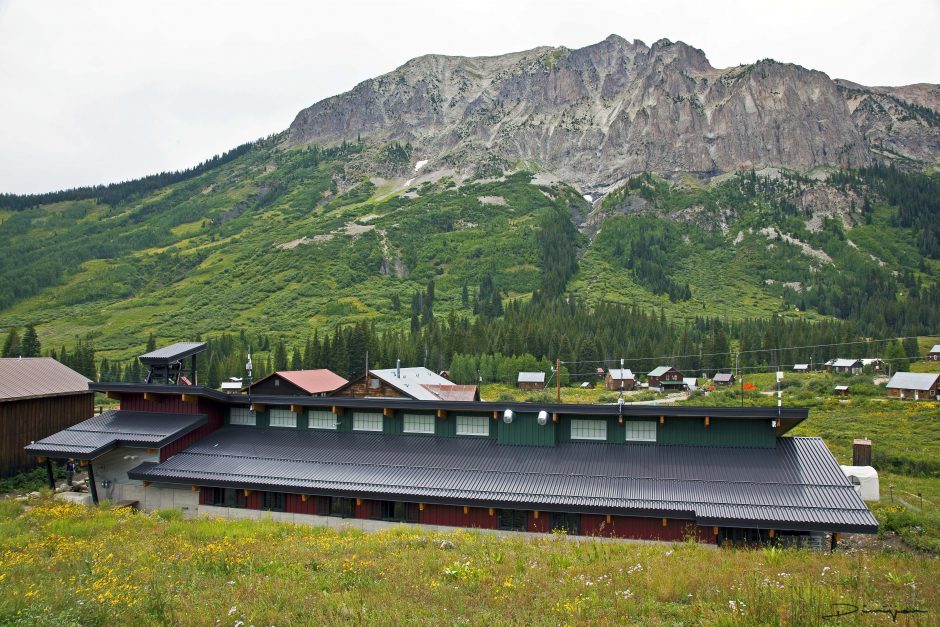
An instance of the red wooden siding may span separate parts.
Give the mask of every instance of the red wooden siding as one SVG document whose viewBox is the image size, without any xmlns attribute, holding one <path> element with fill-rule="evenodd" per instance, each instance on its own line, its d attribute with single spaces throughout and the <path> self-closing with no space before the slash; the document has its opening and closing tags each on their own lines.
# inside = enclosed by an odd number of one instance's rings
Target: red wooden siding
<svg viewBox="0 0 940 627">
<path fill-rule="evenodd" d="M 550 514 L 541 511 L 538 518 L 535 518 L 534 512 L 528 512 L 527 531 L 534 532 L 548 533 L 550 530 L 550 519 L 549 521 Z"/>
<path fill-rule="evenodd" d="M 318 514 L 318 497 L 314 495 L 308 496 L 306 501 L 304 501 L 302 495 L 296 494 L 287 494 L 285 497 L 285 512 L 314 515 Z"/>
<path fill-rule="evenodd" d="M 195 413 L 206 414 L 208 418 L 207 424 L 163 447 L 160 451 L 160 462 L 162 463 L 177 453 L 187 448 L 224 425 L 224 416 L 222 408 L 216 404 L 204 399 L 199 399 L 198 403 L 181 403 L 195 409 L 195 412 L 174 412 L 178 413 Z M 155 403 L 161 405 L 160 401 Z"/>
<path fill-rule="evenodd" d="M 462 506 L 455 506 L 426 504 L 424 510 L 419 513 L 419 523 L 426 524 L 442 525 L 475 528 L 481 528 L 494 529 L 498 527 L 498 511 L 494 510 L 494 515 L 490 516 L 487 508 L 480 508 L 470 507 L 466 515 Z"/>
<path fill-rule="evenodd" d="M 147 412 L 170 413 L 186 414 L 205 413 L 199 409 L 205 401 L 200 399 L 199 403 L 183 402 L 180 394 L 156 394 L 152 400 L 145 400 L 143 394 L 121 393 L 120 406 L 122 410 Z"/>
</svg>

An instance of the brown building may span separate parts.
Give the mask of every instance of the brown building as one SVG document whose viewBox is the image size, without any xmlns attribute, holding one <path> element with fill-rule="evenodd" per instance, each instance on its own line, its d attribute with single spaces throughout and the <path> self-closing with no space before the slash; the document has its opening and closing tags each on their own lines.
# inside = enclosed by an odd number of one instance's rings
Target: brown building
<svg viewBox="0 0 940 627">
<path fill-rule="evenodd" d="M 517 388 L 527 390 L 541 390 L 545 388 L 545 373 L 540 371 L 538 372 L 519 372 L 517 379 Z"/>
<path fill-rule="evenodd" d="M 886 386 L 889 397 L 916 400 L 937 400 L 940 386 L 940 373 L 924 373 L 896 372 Z"/>
<path fill-rule="evenodd" d="M 927 357 L 928 360 L 936 361 L 940 361 L 940 344 L 934 345 L 928 354 Z"/>
<path fill-rule="evenodd" d="M 634 373 L 629 369 L 609 369 L 605 377 L 605 386 L 607 390 L 615 391 L 622 390 L 633 390 L 636 383 L 636 379 Z"/>
<path fill-rule="evenodd" d="M 735 378 L 734 374 L 730 373 L 718 373 L 714 375 L 713 381 L 716 385 L 720 385 L 725 386 L 731 385 L 735 382 Z"/>
<path fill-rule="evenodd" d="M 317 369 L 313 370 L 285 371 L 277 371 L 259 380 L 251 386 L 252 393 L 257 394 L 316 396 L 327 396 L 349 383 L 346 379 L 327 369 Z"/>
<path fill-rule="evenodd" d="M 94 393 L 88 390 L 89 379 L 51 358 L 0 358 L 0 476 L 5 476 L 33 468 L 36 460 L 28 460 L 24 446 L 90 418 L 94 412 Z"/>
<path fill-rule="evenodd" d="M 683 379 L 682 373 L 672 367 L 661 366 L 651 371 L 647 376 L 648 384 L 650 388 L 658 388 L 662 389 L 673 388 L 683 389 L 687 387 Z"/>
<path fill-rule="evenodd" d="M 456 385 L 434 372 L 422 367 L 399 368 L 371 370 L 366 374 L 345 384 L 329 396 L 340 397 L 373 398 L 400 398 L 433 401 L 447 400 L 454 401 L 480 401 L 478 389 L 476 385 Z"/>
</svg>

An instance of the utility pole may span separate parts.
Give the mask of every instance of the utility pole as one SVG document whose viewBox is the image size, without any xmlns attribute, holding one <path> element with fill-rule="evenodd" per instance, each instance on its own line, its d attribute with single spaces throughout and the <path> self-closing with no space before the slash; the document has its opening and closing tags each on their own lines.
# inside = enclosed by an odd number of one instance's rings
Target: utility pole
<svg viewBox="0 0 940 627">
<path fill-rule="evenodd" d="M 561 363 L 560 358 L 556 358 L 556 401 L 561 404 L 561 396 L 560 373 L 560 365 Z"/>
</svg>

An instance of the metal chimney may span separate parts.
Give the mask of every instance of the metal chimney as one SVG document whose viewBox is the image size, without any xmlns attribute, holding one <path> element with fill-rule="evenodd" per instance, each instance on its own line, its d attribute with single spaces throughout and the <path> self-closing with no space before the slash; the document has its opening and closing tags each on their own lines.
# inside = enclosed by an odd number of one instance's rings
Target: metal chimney
<svg viewBox="0 0 940 627">
<path fill-rule="evenodd" d="M 401 374 L 400 359 L 396 359 L 396 378 L 400 378 Z"/>
</svg>

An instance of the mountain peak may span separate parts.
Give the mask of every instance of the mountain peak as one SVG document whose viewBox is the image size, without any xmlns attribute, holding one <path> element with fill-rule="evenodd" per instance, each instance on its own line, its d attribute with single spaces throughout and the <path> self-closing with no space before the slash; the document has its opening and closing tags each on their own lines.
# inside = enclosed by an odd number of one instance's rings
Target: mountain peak
<svg viewBox="0 0 940 627">
<path fill-rule="evenodd" d="M 860 91 L 838 85 L 823 73 L 769 60 L 729 69 L 713 69 L 703 51 L 685 43 L 662 38 L 650 46 L 612 34 L 601 42 L 578 49 L 548 46 L 491 57 L 427 55 L 413 59 L 393 72 L 362 83 L 349 92 L 320 102 L 300 112 L 288 130 L 287 141 L 292 145 L 314 142 L 326 144 L 363 139 L 378 143 L 393 141 L 409 142 L 433 164 L 446 161 L 459 177 L 478 171 L 480 161 L 530 162 L 583 189 L 603 189 L 637 172 L 718 174 L 744 168 L 783 167 L 804 171 L 820 165 L 861 166 L 889 154 L 934 164 L 940 161 L 940 132 L 931 114 L 911 107 L 900 94 L 864 88 Z M 922 102 L 930 101 L 930 90 L 907 90 Z M 860 94 L 886 101 L 878 106 L 861 103 Z"/>
</svg>

